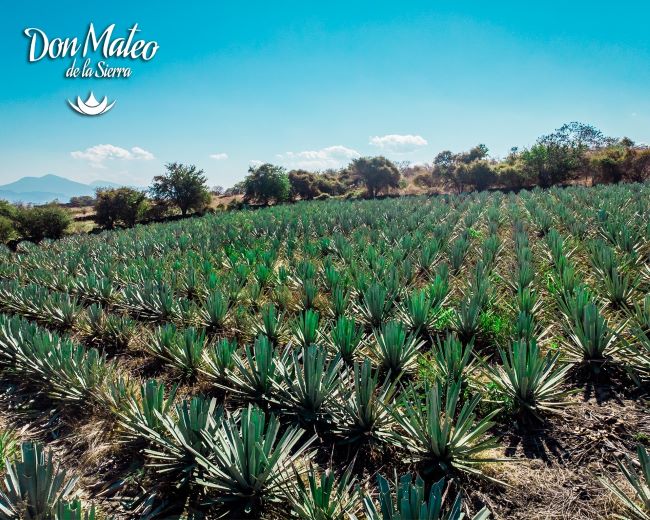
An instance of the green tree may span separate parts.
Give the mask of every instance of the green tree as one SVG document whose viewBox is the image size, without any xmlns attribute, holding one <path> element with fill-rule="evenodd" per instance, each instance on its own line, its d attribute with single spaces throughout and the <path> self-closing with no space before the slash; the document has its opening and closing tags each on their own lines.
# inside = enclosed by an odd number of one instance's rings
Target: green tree
<svg viewBox="0 0 650 520">
<path fill-rule="evenodd" d="M 97 224 L 106 228 L 111 229 L 117 224 L 122 224 L 128 227 L 132 227 L 142 216 L 147 207 L 145 194 L 140 191 L 126 187 L 111 189 L 98 189 L 96 193 L 95 214 L 94 219 Z"/>
<path fill-rule="evenodd" d="M 201 211 L 209 204 L 210 196 L 204 171 L 193 165 L 186 165 L 174 162 L 166 165 L 166 174 L 154 177 L 150 190 L 154 198 L 172 203 L 179 208 L 183 216 L 187 215 L 189 210 Z"/>
<path fill-rule="evenodd" d="M 399 171 L 395 164 L 383 156 L 378 156 L 374 157 L 362 157 L 353 160 L 349 168 L 354 179 L 361 182 L 366 186 L 369 196 L 374 198 L 380 193 L 392 188 L 398 188 L 401 176 Z"/>
<path fill-rule="evenodd" d="M 72 220 L 69 213 L 64 208 L 54 205 L 47 205 L 28 208 L 22 208 L 18 210 L 17 220 L 18 230 L 21 236 L 27 239 L 37 243 L 45 238 L 52 239 L 58 239 L 62 237 L 70 224 Z"/>
<path fill-rule="evenodd" d="M 520 154 L 526 168 L 537 177 L 540 186 L 547 187 L 557 183 L 563 182 L 587 166 L 588 162 L 586 152 L 591 149 L 601 147 L 611 143 L 611 139 L 606 137 L 597 129 L 591 125 L 575 122 L 564 125 L 551 134 L 541 136 L 530 149 L 526 149 Z"/>
<path fill-rule="evenodd" d="M 283 167 L 266 163 L 256 167 L 251 166 L 248 171 L 248 175 L 244 180 L 244 199 L 247 201 L 255 201 L 263 204 L 267 204 L 272 201 L 278 203 L 287 201 L 290 198 L 291 186 L 288 175 Z"/>
<path fill-rule="evenodd" d="M 439 153 L 434 159 L 432 174 L 434 181 L 439 178 L 444 182 L 453 186 L 458 193 L 463 192 L 467 186 L 474 186 L 475 189 L 480 190 L 487 188 L 494 182 L 494 173 L 490 164 L 486 159 L 488 152 L 488 148 L 483 144 L 479 144 L 468 151 L 455 154 L 448 150 Z"/>
</svg>

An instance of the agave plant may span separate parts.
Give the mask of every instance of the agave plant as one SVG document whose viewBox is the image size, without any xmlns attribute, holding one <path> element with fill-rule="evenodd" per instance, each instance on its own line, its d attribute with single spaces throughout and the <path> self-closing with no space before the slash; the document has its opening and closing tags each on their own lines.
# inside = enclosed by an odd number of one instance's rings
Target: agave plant
<svg viewBox="0 0 650 520">
<path fill-rule="evenodd" d="M 392 423 L 392 417 L 389 409 L 393 402 L 397 386 L 386 377 L 380 384 L 379 374 L 377 370 L 373 370 L 370 360 L 366 358 L 362 363 L 355 363 L 352 371 L 353 387 L 351 391 L 342 395 L 341 401 L 335 403 L 335 414 L 336 432 L 343 437 L 345 443 L 358 443 L 362 442 L 377 443 L 385 441 Z"/>
<path fill-rule="evenodd" d="M 319 313 L 310 309 L 308 309 L 300 314 L 297 320 L 294 330 L 294 336 L 298 344 L 302 346 L 307 346 L 316 342 L 318 338 Z"/>
<path fill-rule="evenodd" d="M 350 295 L 342 286 L 338 285 L 332 290 L 331 305 L 330 311 L 336 318 L 343 317 L 345 314 L 349 305 Z"/>
<path fill-rule="evenodd" d="M 501 367 L 488 366 L 488 374 L 503 399 L 511 403 L 515 412 L 523 415 L 530 414 L 540 419 L 543 412 L 555 412 L 567 405 L 563 398 L 568 394 L 562 388 L 565 375 L 572 366 L 559 364 L 560 352 L 553 353 L 549 352 L 543 357 L 540 353 L 535 339 L 528 341 L 522 340 L 513 342 L 510 348 L 506 351 L 499 349 L 502 365 Z"/>
<path fill-rule="evenodd" d="M 53 461 L 53 452 L 46 453 L 41 446 L 35 443 L 27 442 L 21 445 L 21 460 L 7 464 L 6 472 L 0 493 L 0 517 L 9 520 L 36 520 L 54 518 L 58 507 L 74 497 L 74 488 L 77 482 L 77 478 L 68 478 L 67 472 Z"/>
<path fill-rule="evenodd" d="M 566 318 L 566 326 L 569 340 L 565 345 L 568 353 L 574 358 L 586 361 L 601 361 L 619 351 L 620 347 L 617 342 L 624 325 L 614 330 L 609 327 L 606 320 L 597 307 L 591 300 L 587 290 L 579 288 L 573 296 L 566 296 L 559 301 L 561 309 Z"/>
<path fill-rule="evenodd" d="M 202 364 L 203 354 L 207 346 L 207 339 L 205 331 L 199 331 L 193 327 L 189 327 L 179 332 L 175 326 L 168 324 L 158 329 L 154 334 L 148 348 L 156 355 L 167 362 L 173 367 L 186 379 L 192 379 L 196 377 Z"/>
<path fill-rule="evenodd" d="M 146 441 L 149 447 L 144 452 L 149 459 L 148 465 L 161 477 L 166 475 L 179 488 L 188 484 L 200 476 L 202 469 L 198 464 L 202 457 L 211 455 L 213 447 L 208 440 L 214 436 L 222 421 L 223 415 L 223 408 L 217 407 L 215 398 L 208 400 L 200 396 L 196 396 L 174 406 L 174 413 L 167 413 L 163 414 L 154 409 L 153 413 L 159 421 L 159 430 L 147 429 Z"/>
<path fill-rule="evenodd" d="M 302 520 L 347 520 L 355 517 L 360 507 L 360 491 L 355 479 L 352 475 L 352 468 L 351 464 L 338 478 L 331 467 L 319 473 L 311 463 L 305 475 L 307 482 L 305 483 L 301 474 L 297 471 L 294 479 L 296 484 L 287 490 L 286 498 L 291 505 L 292 513 Z"/>
<path fill-rule="evenodd" d="M 226 294 L 217 289 L 208 296 L 204 304 L 199 311 L 199 320 L 202 326 L 212 332 L 220 331 L 223 328 L 230 311 L 231 303 Z"/>
<path fill-rule="evenodd" d="M 118 421 L 122 429 L 122 437 L 127 441 L 146 441 L 152 434 L 161 435 L 164 431 L 163 418 L 169 416 L 174 411 L 173 404 L 178 387 L 173 385 L 166 397 L 164 384 L 155 380 L 149 380 L 141 385 L 137 396 L 131 394 L 127 399 L 127 403 L 118 411 Z"/>
<path fill-rule="evenodd" d="M 448 382 L 462 381 L 471 370 L 474 364 L 472 359 L 473 349 L 473 340 L 465 345 L 454 335 L 448 333 L 444 341 L 438 340 L 433 350 L 433 359 L 435 363 L 436 372 L 441 381 Z"/>
<path fill-rule="evenodd" d="M 244 357 L 237 353 L 233 356 L 235 369 L 229 376 L 229 383 L 232 389 L 260 402 L 273 400 L 274 384 L 280 382 L 282 378 L 280 367 L 287 364 L 289 357 L 289 349 L 280 354 L 267 337 L 260 334 L 256 339 L 252 349 L 248 346 L 244 347 Z"/>
<path fill-rule="evenodd" d="M 113 353 L 125 350 L 135 333 L 136 325 L 134 321 L 127 317 L 106 312 L 98 304 L 92 304 L 87 308 L 85 316 L 80 325 L 80 328 L 87 341 L 94 343 Z"/>
<path fill-rule="evenodd" d="M 283 320 L 282 314 L 278 314 L 274 306 L 270 304 L 268 304 L 261 308 L 261 322 L 256 322 L 254 325 L 254 333 L 266 336 L 272 344 L 278 344 L 284 331 Z"/>
<path fill-rule="evenodd" d="M 374 283 L 367 288 L 362 294 L 362 301 L 357 310 L 363 322 L 372 327 L 378 327 L 382 325 L 393 305 L 391 300 L 387 298 L 387 293 L 386 289 L 378 284 Z"/>
<path fill-rule="evenodd" d="M 235 368 L 235 361 L 234 356 L 237 349 L 237 343 L 235 339 L 231 340 L 227 338 L 222 338 L 213 345 L 209 345 L 203 352 L 203 361 L 201 371 L 205 374 L 212 380 L 218 383 L 222 383 L 227 380 L 229 373 Z"/>
<path fill-rule="evenodd" d="M 278 364 L 278 369 L 282 376 L 281 380 L 273 382 L 279 403 L 287 411 L 298 416 L 300 421 L 307 424 L 316 422 L 326 417 L 330 403 L 338 398 L 341 388 L 341 361 L 339 357 L 328 359 L 326 349 L 316 344 L 311 344 L 293 352 L 288 363 Z"/>
<path fill-rule="evenodd" d="M 381 475 L 377 476 L 379 496 L 379 508 L 368 494 L 364 495 L 364 503 L 369 520 L 462 520 L 466 517 L 462 511 L 462 498 L 459 493 L 448 508 L 444 501 L 446 496 L 444 479 L 439 480 L 431 486 L 428 497 L 426 493 L 425 481 L 419 476 L 406 474 L 396 480 L 394 493 L 388 480 Z M 490 517 L 490 511 L 484 508 L 473 516 L 471 520 L 484 520 Z"/>
<path fill-rule="evenodd" d="M 375 342 L 371 345 L 372 353 L 383 370 L 390 373 L 393 378 L 398 376 L 403 372 L 412 371 L 417 365 L 417 360 L 418 350 L 424 343 L 415 336 L 407 333 L 401 323 L 393 321 L 387 323 L 378 330 L 373 331 Z"/>
<path fill-rule="evenodd" d="M 624 489 L 611 478 L 600 478 L 601 483 L 613 493 L 622 505 L 629 516 L 614 515 L 615 517 L 624 520 L 650 520 L 650 458 L 644 446 L 640 445 L 637 448 L 638 463 L 626 455 L 623 461 L 617 460 L 618 467 L 629 484 L 633 491 L 630 493 Z"/>
<path fill-rule="evenodd" d="M 250 405 L 238 414 L 230 414 L 213 434 L 203 436 L 210 448 L 205 455 L 199 453 L 198 460 L 203 470 L 202 475 L 197 479 L 197 483 L 216 492 L 215 501 L 229 508 L 235 517 L 252 516 L 271 504 L 281 502 L 285 496 L 285 490 L 290 487 L 296 471 L 301 476 L 307 468 L 305 464 L 312 455 L 307 451 L 315 436 L 299 444 L 304 432 L 296 427 L 289 427 L 279 436 L 281 424 L 273 413 L 267 418 L 264 412 L 258 408 Z"/>
<path fill-rule="evenodd" d="M 400 429 L 391 432 L 390 440 L 395 444 L 406 449 L 413 461 L 422 465 L 428 472 L 437 469 L 447 472 L 454 468 L 474 473 L 480 474 L 480 470 L 473 466 L 477 463 L 495 460 L 478 456 L 482 453 L 499 445 L 493 437 L 486 437 L 486 432 L 494 424 L 490 421 L 498 412 L 498 409 L 479 420 L 474 412 L 480 400 L 480 396 L 476 395 L 465 401 L 460 410 L 458 408 L 461 391 L 461 381 L 445 385 L 438 381 L 424 390 L 424 397 L 420 390 L 411 385 L 403 392 L 399 405 L 392 408 L 392 414 Z"/>
<path fill-rule="evenodd" d="M 432 328 L 436 318 L 436 309 L 432 304 L 425 289 L 414 291 L 406 301 L 405 305 L 400 308 L 400 315 L 403 321 L 409 328 L 413 332 L 417 334 L 422 334 L 426 333 L 428 329 Z"/>
<path fill-rule="evenodd" d="M 363 328 L 357 327 L 354 319 L 342 317 L 341 315 L 337 320 L 335 325 L 330 332 L 328 342 L 335 354 L 340 356 L 345 363 L 351 364 L 354 358 L 355 353 L 362 341 L 363 337 Z"/>
</svg>

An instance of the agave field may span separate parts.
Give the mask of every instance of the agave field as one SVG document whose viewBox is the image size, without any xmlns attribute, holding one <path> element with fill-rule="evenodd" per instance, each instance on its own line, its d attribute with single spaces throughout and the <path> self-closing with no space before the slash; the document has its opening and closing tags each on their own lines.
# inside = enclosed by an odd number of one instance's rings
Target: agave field
<svg viewBox="0 0 650 520">
<path fill-rule="evenodd" d="M 413 198 L 357 201 L 330 200 L 231 212 L 20 247 L 16 253 L 4 250 L 0 259 L 0 473 L 0 519 L 209 518 L 428 520 L 445 519 L 650 518 L 650 423 L 646 399 L 650 370 L 650 185 L 639 184 Z"/>
</svg>

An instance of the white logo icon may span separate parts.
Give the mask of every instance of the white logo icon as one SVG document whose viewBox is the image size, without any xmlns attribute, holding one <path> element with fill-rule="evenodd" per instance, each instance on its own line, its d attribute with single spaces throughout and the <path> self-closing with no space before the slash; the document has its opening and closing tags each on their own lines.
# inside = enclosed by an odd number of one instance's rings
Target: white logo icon
<svg viewBox="0 0 650 520">
<path fill-rule="evenodd" d="M 68 100 L 69 105 L 77 112 L 83 115 L 95 116 L 103 114 L 109 111 L 115 103 L 115 101 L 109 104 L 106 95 L 101 102 L 97 101 L 92 92 L 91 92 L 85 102 L 78 96 L 76 102 L 74 103 Z"/>
</svg>

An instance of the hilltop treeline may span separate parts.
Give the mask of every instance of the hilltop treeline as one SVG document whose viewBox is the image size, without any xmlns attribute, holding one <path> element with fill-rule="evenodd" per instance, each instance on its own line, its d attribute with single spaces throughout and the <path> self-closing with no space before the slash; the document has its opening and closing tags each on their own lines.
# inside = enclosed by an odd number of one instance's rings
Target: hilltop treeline
<svg viewBox="0 0 650 520">
<path fill-rule="evenodd" d="M 67 206 L 93 206 L 95 224 L 101 228 L 130 227 L 141 222 L 157 221 L 175 215 L 182 217 L 192 213 L 201 213 L 219 208 L 276 204 L 299 200 L 326 199 L 332 197 L 359 198 L 412 193 L 458 193 L 492 189 L 515 190 L 566 184 L 600 184 L 624 182 L 642 182 L 650 179 L 650 147 L 636 143 L 627 137 L 615 138 L 606 136 L 592 125 L 573 122 L 564 125 L 552 133 L 542 136 L 529 148 L 513 148 L 505 158 L 491 157 L 487 146 L 480 144 L 466 151 L 441 151 L 427 164 L 396 163 L 382 156 L 356 158 L 343 168 L 323 171 L 291 170 L 268 163 L 250 167 L 244 180 L 225 190 L 218 186 L 210 189 L 203 171 L 192 165 L 169 163 L 162 175 L 154 177 L 151 187 L 144 191 L 126 187 L 97 190 L 95 197 L 76 197 Z M 38 242 L 44 238 L 61 238 L 70 222 L 59 206 L 51 205 L 38 208 L 23 208 L 4 203 L 0 208 L 0 241 L 5 242 L 26 239 Z"/>
</svg>

